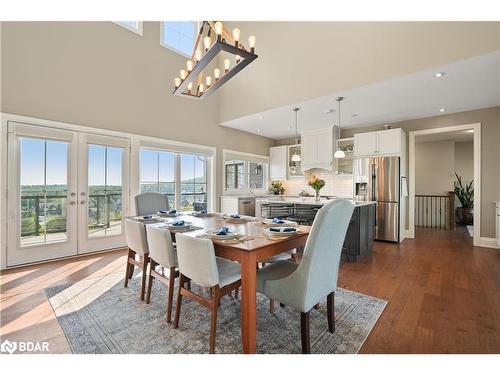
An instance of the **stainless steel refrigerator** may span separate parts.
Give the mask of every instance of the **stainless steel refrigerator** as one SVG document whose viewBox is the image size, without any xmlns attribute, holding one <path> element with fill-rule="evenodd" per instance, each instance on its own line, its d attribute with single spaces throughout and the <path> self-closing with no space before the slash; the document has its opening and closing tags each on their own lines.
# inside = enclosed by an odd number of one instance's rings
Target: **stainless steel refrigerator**
<svg viewBox="0 0 500 375">
<path fill-rule="evenodd" d="M 369 158 L 354 159 L 354 168 L 355 198 L 361 200 L 376 201 L 376 206 L 375 239 L 388 241 L 399 242 L 400 204 L 400 157 L 373 157 Z"/>
</svg>

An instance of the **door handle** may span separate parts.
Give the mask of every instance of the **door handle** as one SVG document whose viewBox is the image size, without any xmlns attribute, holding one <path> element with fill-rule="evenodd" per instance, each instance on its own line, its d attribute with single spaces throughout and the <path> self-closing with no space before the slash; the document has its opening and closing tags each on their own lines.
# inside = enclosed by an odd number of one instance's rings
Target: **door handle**
<svg viewBox="0 0 500 375">
<path fill-rule="evenodd" d="M 85 200 L 81 200 L 80 203 L 80 204 L 84 205 L 82 204 L 85 204 L 86 201 Z"/>
<path fill-rule="evenodd" d="M 68 201 L 69 205 L 74 205 L 78 202 L 74 201 L 69 201 L 69 203 Z"/>
</svg>

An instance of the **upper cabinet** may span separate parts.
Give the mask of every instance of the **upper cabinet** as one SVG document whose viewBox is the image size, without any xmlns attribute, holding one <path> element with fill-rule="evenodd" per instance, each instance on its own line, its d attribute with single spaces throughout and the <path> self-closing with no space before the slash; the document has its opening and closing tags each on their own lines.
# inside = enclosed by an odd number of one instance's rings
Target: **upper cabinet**
<svg viewBox="0 0 500 375">
<path fill-rule="evenodd" d="M 288 155 L 287 157 L 288 146 L 285 145 L 283 146 L 270 147 L 269 151 L 270 161 L 270 166 L 269 164 L 270 172 L 270 180 L 287 180 L 287 173 Z"/>
<path fill-rule="evenodd" d="M 305 131 L 301 133 L 302 167 L 303 171 L 314 168 L 319 168 L 332 170 L 333 155 L 335 151 L 336 138 L 334 134 L 335 133 L 333 127 Z"/>
<path fill-rule="evenodd" d="M 402 144 L 404 141 L 404 132 L 400 128 L 396 129 L 392 129 L 358 134 L 354 134 L 354 151 L 355 157 L 368 157 L 377 156 L 396 155 L 400 155 L 402 151 Z"/>
<path fill-rule="evenodd" d="M 288 150 L 287 168 L 288 174 L 288 179 L 299 178 L 303 178 L 302 165 L 302 161 L 293 161 L 292 159 L 295 154 L 301 156 L 302 154 L 301 149 L 301 145 L 294 145 L 296 144 L 287 146 Z"/>
</svg>

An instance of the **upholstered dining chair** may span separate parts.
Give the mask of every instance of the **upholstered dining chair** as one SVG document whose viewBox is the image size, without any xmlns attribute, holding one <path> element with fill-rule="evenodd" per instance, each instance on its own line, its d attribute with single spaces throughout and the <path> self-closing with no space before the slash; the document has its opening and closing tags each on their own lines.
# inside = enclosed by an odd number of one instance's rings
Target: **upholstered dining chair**
<svg viewBox="0 0 500 375">
<path fill-rule="evenodd" d="M 155 192 L 147 192 L 135 196 L 136 214 L 141 216 L 156 213 L 160 210 L 168 211 L 169 209 L 168 197 L 164 194 L 159 193 Z"/>
<path fill-rule="evenodd" d="M 289 261 L 283 261 L 272 264 L 257 271 L 257 290 L 267 296 L 301 312 L 301 336 L 303 353 L 310 353 L 309 317 L 311 309 L 327 296 L 327 314 L 329 331 L 333 333 L 335 329 L 334 304 L 334 294 L 336 290 L 339 266 L 342 247 L 350 220 L 352 216 L 354 208 L 353 204 L 346 200 L 338 200 L 327 204 L 318 211 L 307 240 L 301 262 L 299 264 Z"/>
<path fill-rule="evenodd" d="M 148 225 L 146 228 L 149 251 L 150 265 L 148 277 L 148 283 L 146 297 L 146 303 L 150 303 L 153 280 L 156 279 L 168 286 L 167 308 L 166 309 L 167 313 L 166 318 L 167 323 L 171 323 L 171 317 L 175 278 L 178 277 L 177 264 L 177 256 L 175 247 L 172 241 L 172 236 L 169 230 L 151 225 Z M 160 274 L 156 269 L 159 265 L 161 268 Z M 165 270 L 168 270 L 168 277 L 164 276 Z"/>
<path fill-rule="evenodd" d="M 217 315 L 220 299 L 224 295 L 229 294 L 234 290 L 241 286 L 240 264 L 224 259 L 215 256 L 215 252 L 212 240 L 206 239 L 195 238 L 184 234 L 176 233 L 177 252 L 179 267 L 179 286 L 177 298 L 174 325 L 174 329 L 178 328 L 183 295 L 199 303 L 203 306 L 211 310 L 211 317 L 209 351 L 211 354 L 215 352 L 215 343 L 217 324 Z M 202 287 L 210 288 L 210 298 L 205 297 L 194 293 L 185 284 L 189 280 Z"/>
<path fill-rule="evenodd" d="M 149 261 L 149 251 L 145 227 L 144 223 L 125 218 L 124 225 L 128 251 L 124 287 L 128 287 L 128 280 L 132 278 L 135 266 L 139 267 L 142 271 L 140 299 L 144 301 L 146 282 L 147 268 Z M 135 259 L 137 255 L 139 259 Z"/>
</svg>

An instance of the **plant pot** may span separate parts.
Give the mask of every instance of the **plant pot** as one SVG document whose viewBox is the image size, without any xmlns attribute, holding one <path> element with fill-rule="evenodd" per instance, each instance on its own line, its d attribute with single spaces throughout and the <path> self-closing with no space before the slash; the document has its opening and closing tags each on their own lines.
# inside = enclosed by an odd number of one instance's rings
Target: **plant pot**
<svg viewBox="0 0 500 375">
<path fill-rule="evenodd" d="M 456 218 L 457 223 L 467 225 L 473 225 L 473 208 L 468 208 L 458 207 L 456 210 Z"/>
</svg>

